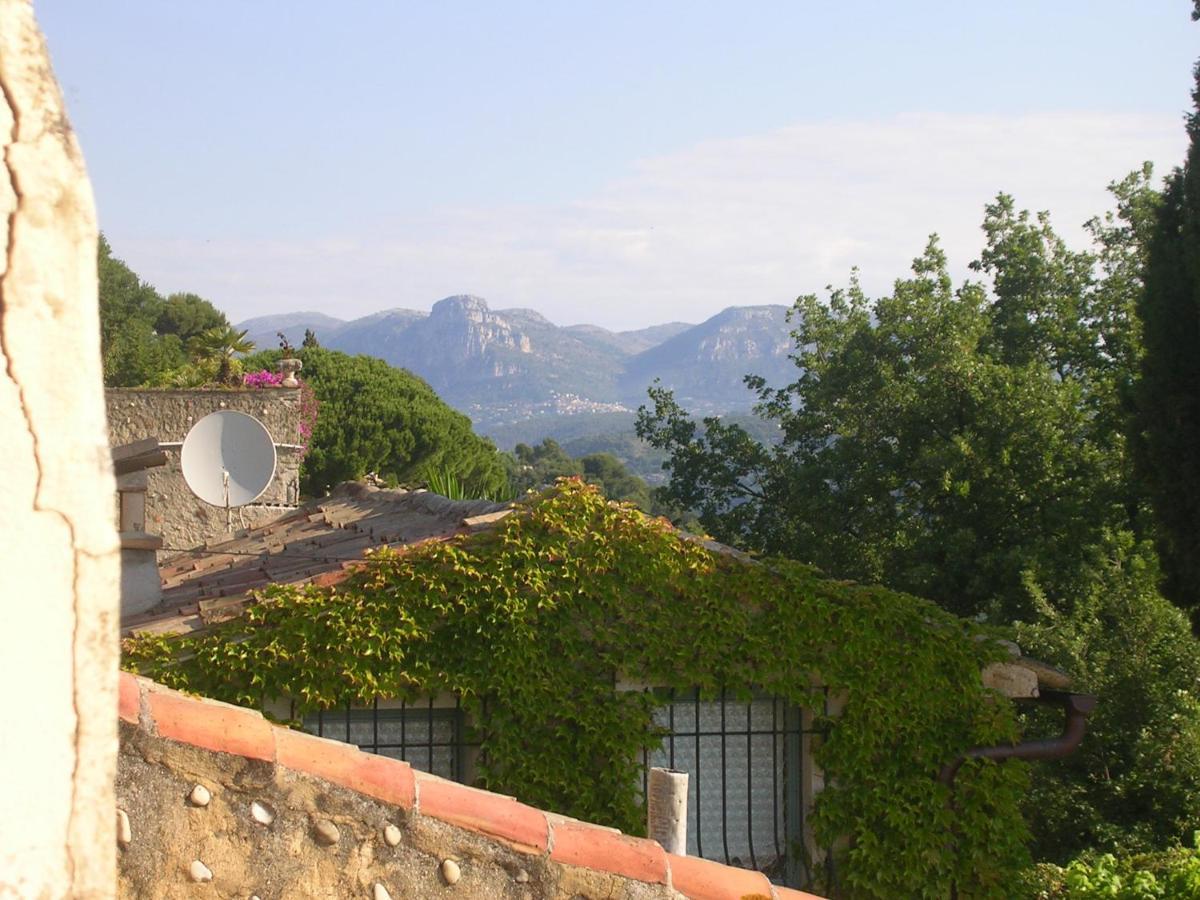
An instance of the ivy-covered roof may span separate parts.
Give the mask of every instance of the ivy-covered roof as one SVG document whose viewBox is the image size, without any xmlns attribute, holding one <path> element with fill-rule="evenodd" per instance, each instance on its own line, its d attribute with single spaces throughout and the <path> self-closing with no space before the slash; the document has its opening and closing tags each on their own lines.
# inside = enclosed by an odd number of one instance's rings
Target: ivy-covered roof
<svg viewBox="0 0 1200 900">
<path fill-rule="evenodd" d="M 820 844 L 837 846 L 841 885 L 859 897 L 945 897 L 953 880 L 962 897 L 1012 897 L 1012 877 L 1029 863 L 1018 803 L 1027 783 L 1023 764 L 968 761 L 956 777 L 954 798 L 935 778 L 944 765 L 968 748 L 1016 741 L 1019 734 L 1011 704 L 980 681 L 980 667 L 1009 658 L 1007 649 L 979 637 L 979 628 L 911 595 L 826 578 L 809 567 L 778 558 L 755 566 L 685 539 L 666 522 L 608 502 L 592 486 L 570 481 L 517 505 L 497 526 L 471 534 L 375 552 L 336 585 L 271 585 L 241 614 L 198 635 L 142 635 L 124 643 L 124 666 L 168 686 L 251 707 L 275 696 L 293 698 L 297 714 L 389 697 L 407 698 L 451 692 L 460 698 L 479 745 L 479 785 L 563 814 L 637 832 L 642 821 L 637 760 L 661 743 L 652 694 L 620 690 L 618 675 L 650 685 L 694 685 L 705 698 L 729 691 L 742 700 L 758 689 L 813 712 L 813 726 L 827 734 L 813 752 L 827 779 L 811 821 Z M 836 716 L 820 714 L 823 689 L 844 701 Z"/>
</svg>

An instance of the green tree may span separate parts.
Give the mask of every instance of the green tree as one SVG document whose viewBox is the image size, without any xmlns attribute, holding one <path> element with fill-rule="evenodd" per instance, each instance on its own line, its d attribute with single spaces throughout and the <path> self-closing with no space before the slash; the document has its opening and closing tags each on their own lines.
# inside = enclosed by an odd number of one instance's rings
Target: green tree
<svg viewBox="0 0 1200 900">
<path fill-rule="evenodd" d="M 579 476 L 583 473 L 581 464 L 564 451 L 557 441 L 546 437 L 541 443 L 533 446 L 519 442 L 507 458 L 511 483 L 518 493 L 542 489 L 553 484 L 557 478 Z"/>
<path fill-rule="evenodd" d="M 155 331 L 155 324 L 165 303 L 152 286 L 144 282 L 121 260 L 115 257 L 106 238 L 101 234 L 98 243 L 98 285 L 102 356 L 105 384 L 109 386 L 133 386 L 145 383 L 161 372 L 182 365 L 186 360 L 179 337 L 162 337 Z"/>
<path fill-rule="evenodd" d="M 98 278 L 102 360 L 106 386 L 134 386 L 172 383 L 172 373 L 180 373 L 189 361 L 185 349 L 189 341 L 205 330 L 228 326 L 225 316 L 207 301 L 194 294 L 174 294 L 164 300 L 153 286 L 145 282 L 125 263 L 114 256 L 106 238 L 101 234 L 98 243 Z"/>
<path fill-rule="evenodd" d="M 579 462 L 583 471 L 583 477 L 587 482 L 597 485 L 608 499 L 632 503 L 644 511 L 650 513 L 658 513 L 649 487 L 646 482 L 629 471 L 623 463 L 610 453 L 593 453 L 580 458 Z"/>
<path fill-rule="evenodd" d="M 1070 609 L 1065 612 L 1039 597 L 1037 618 L 1018 627 L 1017 638 L 1026 652 L 1059 665 L 1075 677 L 1074 689 L 1095 693 L 1100 699 L 1080 750 L 1063 760 L 1034 767 L 1027 806 L 1038 814 L 1030 816 L 1037 858 L 1063 863 L 1085 850 L 1132 853 L 1191 842 L 1200 796 L 1200 645 L 1192 636 L 1185 616 L 1158 593 L 1159 571 L 1151 542 L 1136 543 L 1129 534 L 1111 535 L 1093 551 Z M 1045 714 L 1031 730 L 1049 734 L 1061 726 L 1061 718 Z"/>
<path fill-rule="evenodd" d="M 545 438 L 541 443 L 533 446 L 522 443 L 517 444 L 512 453 L 505 456 L 511 483 L 517 494 L 532 490 L 541 490 L 554 484 L 557 478 L 578 477 L 599 487 L 607 499 L 633 504 L 646 513 L 677 519 L 683 518 L 675 508 L 660 501 L 645 481 L 629 470 L 625 464 L 613 454 L 606 452 L 590 453 L 574 459 L 553 439 Z"/>
<path fill-rule="evenodd" d="M 310 349 L 319 348 L 320 345 L 315 333 L 312 329 L 307 329 L 306 328 L 301 347 L 305 349 Z"/>
<path fill-rule="evenodd" d="M 155 322 L 155 330 L 161 335 L 173 334 L 178 336 L 185 346 L 190 339 L 211 329 L 229 326 L 226 316 L 208 301 L 198 295 L 191 293 L 174 293 L 167 297 Z"/>
<path fill-rule="evenodd" d="M 640 434 L 671 452 L 670 496 L 699 510 L 709 531 L 753 549 L 815 563 L 832 574 L 880 582 L 926 596 L 959 613 L 985 613 L 1002 624 L 1016 622 L 1023 646 L 1074 673 L 1078 687 L 1102 698 L 1082 751 L 1066 762 L 1038 766 L 1028 803 L 1039 856 L 1062 860 L 1084 847 L 1164 847 L 1193 827 L 1200 789 L 1200 654 L 1182 616 L 1156 594 L 1157 568 L 1124 427 L 1141 348 L 1136 307 L 1157 200 L 1148 167 L 1113 186 L 1117 210 L 1089 225 L 1096 245 L 1086 254 L 1068 249 L 1052 230 L 1047 217 L 1018 213 L 1007 196 L 988 206 L 985 221 L 986 247 L 974 269 L 989 277 L 991 290 L 969 282 L 953 290 L 941 251 L 933 241 L 891 295 L 871 303 L 854 282 L 824 303 L 801 297 L 796 309 L 797 381 L 779 391 L 758 382 L 761 414 L 779 423 L 783 441 L 768 447 L 731 425 L 708 419 L 702 431 L 662 388 L 651 391 L 655 409 L 640 411 Z M 1031 733 L 1053 732 L 1053 718 L 1032 722 Z"/>
<path fill-rule="evenodd" d="M 490 442 L 472 433 L 470 419 L 448 407 L 424 381 L 407 371 L 368 356 L 353 356 L 316 347 L 298 351 L 304 365 L 302 376 L 313 389 L 321 407 L 302 468 L 301 489 L 310 496 L 321 496 L 340 482 L 358 479 L 372 472 L 393 483 L 420 484 L 432 473 L 451 475 L 477 495 L 494 496 L 507 490 L 507 476 L 501 456 Z M 245 368 L 275 369 L 281 352 L 271 349 L 244 360 Z"/>
<path fill-rule="evenodd" d="M 1135 439 L 1139 469 L 1148 486 L 1158 528 L 1158 547 L 1165 574 L 1163 590 L 1173 602 L 1192 613 L 1194 626 L 1200 629 L 1200 65 L 1196 66 L 1195 108 L 1186 122 L 1190 145 L 1184 166 L 1169 177 L 1149 250 L 1145 289 L 1139 308 L 1143 325 L 1145 351 L 1137 393 L 1138 405 Z"/>
<path fill-rule="evenodd" d="M 991 291 L 973 281 L 953 289 L 944 255 L 934 238 L 890 296 L 871 303 L 855 281 L 822 303 L 814 296 L 801 297 L 794 312 L 798 380 L 777 391 L 749 378 L 760 394 L 759 414 L 779 424 L 781 443 L 766 446 L 737 426 L 709 418 L 699 427 L 662 388 L 650 391 L 656 408 L 639 413 L 639 435 L 672 454 L 668 499 L 699 512 L 702 525 L 720 539 L 816 564 L 834 575 L 880 582 L 925 596 L 960 614 L 989 613 L 1008 621 L 1030 613 L 1030 577 L 1050 596 L 1061 597 L 1106 529 L 1138 528 L 1136 502 L 1121 430 L 1122 416 L 1114 349 L 1129 340 L 1131 301 L 1099 263 L 1130 253 L 1137 233 L 1113 225 L 1134 221 L 1150 188 L 1148 170 L 1113 187 L 1119 199 L 1115 217 L 1093 223 L 1097 252 L 1073 252 L 1052 231 L 1047 216 L 1017 212 L 1012 199 L 1002 194 L 985 212 L 986 248 L 974 267 L 991 279 Z"/>
</svg>

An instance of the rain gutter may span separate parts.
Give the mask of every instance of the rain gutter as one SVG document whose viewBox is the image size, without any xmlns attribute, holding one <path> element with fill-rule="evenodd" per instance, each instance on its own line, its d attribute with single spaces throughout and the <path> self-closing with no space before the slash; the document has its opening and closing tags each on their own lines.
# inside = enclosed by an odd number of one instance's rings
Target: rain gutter
<svg viewBox="0 0 1200 900">
<path fill-rule="evenodd" d="M 1038 702 L 1063 706 L 1065 720 L 1062 734 L 1055 738 L 1027 741 L 1014 744 L 971 748 L 941 768 L 937 781 L 953 790 L 953 783 L 960 768 L 967 759 L 978 758 L 999 761 L 1012 758 L 1027 760 L 1046 760 L 1062 758 L 1071 754 L 1077 749 L 1086 731 L 1086 720 L 1095 708 L 1097 700 L 1096 696 L 1055 690 L 1042 690 L 1034 700 Z"/>
</svg>

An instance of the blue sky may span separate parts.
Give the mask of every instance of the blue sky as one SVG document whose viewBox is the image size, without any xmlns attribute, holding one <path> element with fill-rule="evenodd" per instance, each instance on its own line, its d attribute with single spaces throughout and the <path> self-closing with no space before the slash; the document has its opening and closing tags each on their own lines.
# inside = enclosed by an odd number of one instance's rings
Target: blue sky
<svg viewBox="0 0 1200 900">
<path fill-rule="evenodd" d="M 704 318 L 731 304 L 780 303 L 839 282 L 858 264 L 868 290 L 883 292 L 936 230 L 960 273 L 978 249 L 982 204 L 1002 189 L 1026 206 L 1049 209 L 1070 239 L 1082 240 L 1078 225 L 1105 205 L 1104 185 L 1150 158 L 1164 171 L 1182 160 L 1191 65 L 1200 52 L 1200 26 L 1189 23 L 1190 0 L 1021 2 L 791 3 L 616 2 L 595 3 L 202 2 L 43 0 L 35 4 L 95 188 L 100 223 L 118 254 L 163 291 L 191 290 L 205 295 L 234 318 L 308 308 L 347 318 L 394 306 L 422 309 L 449 293 L 476 292 L 497 308 L 528 305 L 562 324 L 587 321 L 615 328 Z"/>
</svg>

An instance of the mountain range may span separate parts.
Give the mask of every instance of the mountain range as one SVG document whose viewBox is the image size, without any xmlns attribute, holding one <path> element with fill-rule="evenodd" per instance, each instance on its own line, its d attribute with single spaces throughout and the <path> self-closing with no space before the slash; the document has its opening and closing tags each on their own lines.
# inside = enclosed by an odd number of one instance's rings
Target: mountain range
<svg viewBox="0 0 1200 900">
<path fill-rule="evenodd" d="M 423 377 L 446 402 L 470 416 L 481 434 L 508 432 L 523 423 L 547 425 L 546 434 L 552 433 L 555 419 L 580 416 L 624 419 L 646 400 L 646 389 L 657 379 L 672 389 L 682 406 L 697 414 L 719 414 L 748 411 L 756 398 L 743 384 L 745 374 L 761 375 L 772 385 L 781 386 L 796 378 L 786 306 L 772 305 L 728 308 L 698 325 L 674 322 L 618 333 L 594 325 L 557 326 L 532 309 L 492 310 L 482 298 L 458 294 L 435 303 L 429 313 L 405 309 L 391 309 L 348 321 L 317 312 L 297 312 L 257 317 L 238 324 L 259 347 L 275 346 L 280 331 L 297 347 L 310 329 L 324 348 L 376 356 Z"/>
</svg>

